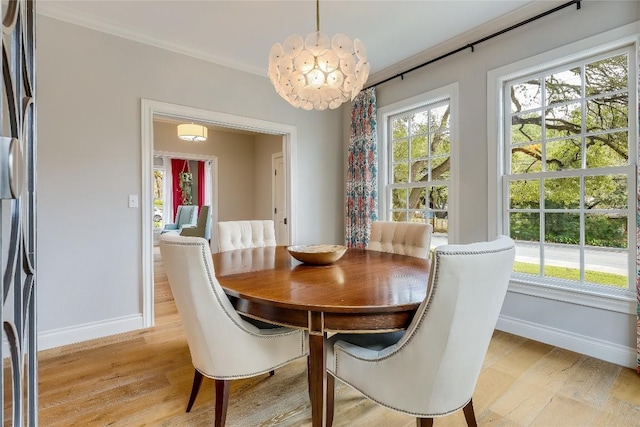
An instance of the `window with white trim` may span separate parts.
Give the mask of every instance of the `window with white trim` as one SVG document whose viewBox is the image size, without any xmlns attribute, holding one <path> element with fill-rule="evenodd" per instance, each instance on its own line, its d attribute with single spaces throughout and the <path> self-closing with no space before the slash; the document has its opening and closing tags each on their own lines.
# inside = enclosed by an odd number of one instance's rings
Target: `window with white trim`
<svg viewBox="0 0 640 427">
<path fill-rule="evenodd" d="M 516 260 L 514 276 L 526 281 L 549 283 L 562 286 L 614 293 L 618 290 L 630 290 L 635 283 L 636 215 L 636 155 L 637 136 L 635 103 L 637 90 L 636 63 L 633 46 L 603 52 L 533 72 L 524 70 L 519 76 L 503 82 L 501 90 L 503 98 L 502 155 L 500 168 L 502 172 L 502 232 L 516 240 Z"/>
<path fill-rule="evenodd" d="M 451 85 L 439 91 L 417 97 L 383 109 L 382 123 L 385 152 L 386 174 L 381 174 L 381 192 L 384 196 L 384 201 L 381 205 L 380 217 L 385 220 L 429 223 L 433 226 L 432 247 L 448 242 L 450 229 L 452 192 L 452 166 L 456 149 L 452 149 L 455 132 L 451 128 L 456 115 L 452 113 L 452 92 L 456 93 L 457 85 Z"/>
<path fill-rule="evenodd" d="M 154 156 L 153 161 L 153 215 L 152 219 L 154 232 L 162 229 L 167 221 L 164 210 L 165 202 L 167 191 L 167 181 L 165 178 L 168 176 L 166 168 L 166 157 Z"/>
</svg>

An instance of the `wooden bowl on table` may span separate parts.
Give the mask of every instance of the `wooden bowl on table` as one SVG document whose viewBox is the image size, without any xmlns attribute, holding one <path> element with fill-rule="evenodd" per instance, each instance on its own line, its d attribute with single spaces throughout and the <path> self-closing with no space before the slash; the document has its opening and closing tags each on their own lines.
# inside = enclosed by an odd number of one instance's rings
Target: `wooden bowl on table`
<svg viewBox="0 0 640 427">
<path fill-rule="evenodd" d="M 317 265 L 326 265 L 331 264 L 339 260 L 344 254 L 347 248 L 341 245 L 336 245 L 321 244 L 317 245 L 296 245 L 287 247 L 288 252 L 296 259 L 306 264 Z"/>
</svg>

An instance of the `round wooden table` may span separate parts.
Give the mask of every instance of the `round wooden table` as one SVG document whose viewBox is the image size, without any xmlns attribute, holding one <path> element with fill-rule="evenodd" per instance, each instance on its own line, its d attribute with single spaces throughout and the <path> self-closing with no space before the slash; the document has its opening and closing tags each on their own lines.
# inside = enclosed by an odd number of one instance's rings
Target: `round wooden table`
<svg viewBox="0 0 640 427">
<path fill-rule="evenodd" d="M 291 256 L 283 246 L 278 246 L 221 252 L 213 255 L 213 259 L 217 278 L 237 310 L 244 314 L 267 322 L 309 330 L 309 384 L 312 412 L 312 426 L 319 427 L 327 425 L 325 396 L 326 388 L 325 340 L 328 332 L 370 333 L 403 329 L 408 326 L 417 308 L 426 296 L 429 273 L 429 260 L 381 252 L 356 249 L 348 249 L 342 258 L 334 264 L 325 266 L 314 266 L 302 264 Z"/>
</svg>

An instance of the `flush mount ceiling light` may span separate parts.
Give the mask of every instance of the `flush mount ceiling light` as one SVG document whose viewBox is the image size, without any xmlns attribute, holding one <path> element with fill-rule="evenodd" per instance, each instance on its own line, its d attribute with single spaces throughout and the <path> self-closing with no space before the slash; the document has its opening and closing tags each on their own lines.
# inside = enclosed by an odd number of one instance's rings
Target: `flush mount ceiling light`
<svg viewBox="0 0 640 427">
<path fill-rule="evenodd" d="M 207 127 L 200 125 L 191 123 L 189 124 L 181 124 L 177 126 L 177 133 L 179 138 L 183 140 L 191 141 L 195 141 L 199 142 L 206 141 L 207 137 Z"/>
<path fill-rule="evenodd" d="M 317 31 L 309 34 L 304 40 L 301 35 L 293 35 L 286 39 L 283 44 L 277 43 L 273 45 L 269 54 L 269 62 L 268 75 L 278 94 L 296 108 L 323 110 L 327 108 L 335 109 L 348 100 L 353 100 L 361 90 L 368 77 L 370 68 L 363 43 L 358 38 L 353 41 L 343 33 L 337 34 L 330 40 L 328 36 L 320 31 L 319 0 L 316 0 L 316 17 Z"/>
</svg>

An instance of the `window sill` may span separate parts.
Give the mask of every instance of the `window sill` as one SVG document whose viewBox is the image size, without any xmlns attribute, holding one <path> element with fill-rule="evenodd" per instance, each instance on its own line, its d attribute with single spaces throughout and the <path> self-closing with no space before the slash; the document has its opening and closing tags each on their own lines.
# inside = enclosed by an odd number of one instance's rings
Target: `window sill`
<svg viewBox="0 0 640 427">
<path fill-rule="evenodd" d="M 636 314 L 637 310 L 637 297 L 635 293 L 629 290 L 617 289 L 595 289 L 573 287 L 569 284 L 544 281 L 538 281 L 522 276 L 512 276 L 508 290 L 511 292 L 564 302 L 616 312 L 628 314 Z"/>
</svg>

